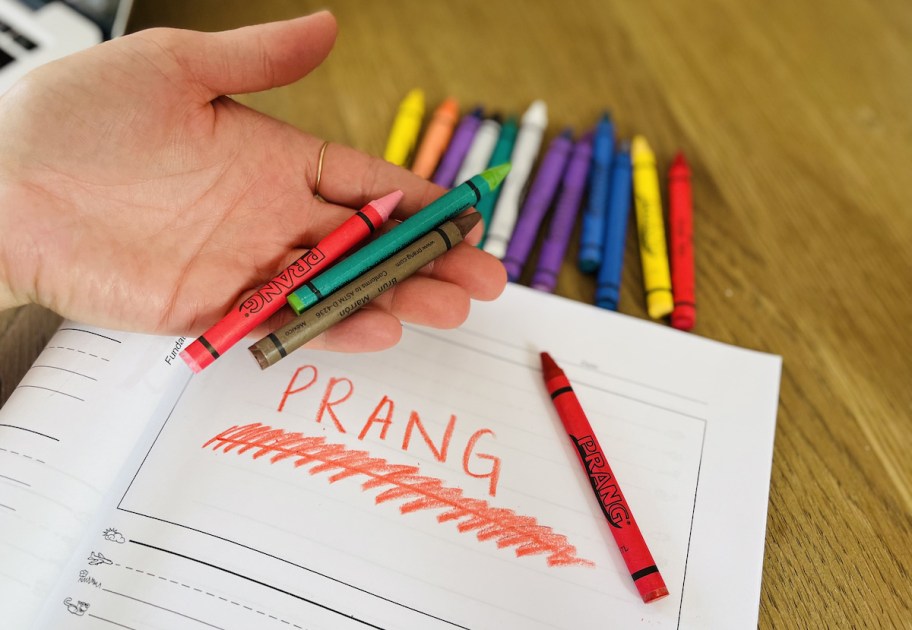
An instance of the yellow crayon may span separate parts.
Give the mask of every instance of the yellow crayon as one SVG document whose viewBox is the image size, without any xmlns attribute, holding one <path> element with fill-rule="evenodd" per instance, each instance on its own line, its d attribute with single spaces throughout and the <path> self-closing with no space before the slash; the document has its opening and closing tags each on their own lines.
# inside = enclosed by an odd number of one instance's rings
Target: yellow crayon
<svg viewBox="0 0 912 630">
<path fill-rule="evenodd" d="M 384 159 L 399 166 L 406 166 L 415 147 L 421 126 L 425 108 L 425 98 L 424 93 L 419 87 L 411 90 L 401 102 L 391 129 L 384 155 Z"/>
<path fill-rule="evenodd" d="M 633 138 L 631 146 L 631 157 L 633 169 L 633 187 L 639 244 L 648 315 L 655 320 L 670 315 L 674 307 L 671 285 L 670 271 L 665 234 L 658 177 L 654 154 L 643 136 L 638 135 Z"/>
</svg>

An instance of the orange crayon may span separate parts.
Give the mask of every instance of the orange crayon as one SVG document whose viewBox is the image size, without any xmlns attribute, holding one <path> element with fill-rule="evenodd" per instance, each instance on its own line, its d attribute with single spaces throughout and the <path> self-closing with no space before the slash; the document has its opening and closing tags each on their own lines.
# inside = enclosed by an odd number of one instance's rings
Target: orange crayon
<svg viewBox="0 0 912 630">
<path fill-rule="evenodd" d="M 455 98 L 450 97 L 446 99 L 436 108 L 415 156 L 412 166 L 412 172 L 426 179 L 431 177 L 449 143 L 459 118 L 459 104 Z"/>
</svg>

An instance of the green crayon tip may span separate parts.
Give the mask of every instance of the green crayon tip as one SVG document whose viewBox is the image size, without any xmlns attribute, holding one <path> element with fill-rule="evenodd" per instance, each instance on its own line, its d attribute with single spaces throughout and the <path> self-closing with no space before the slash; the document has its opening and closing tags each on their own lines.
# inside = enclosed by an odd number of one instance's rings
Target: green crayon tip
<svg viewBox="0 0 912 630">
<path fill-rule="evenodd" d="M 295 293 L 292 293 L 287 296 L 287 301 L 292 307 L 296 313 L 300 314 L 307 306 L 301 298 Z"/>
<path fill-rule="evenodd" d="M 505 163 L 500 165 L 490 168 L 481 173 L 480 175 L 487 183 L 491 191 L 495 190 L 506 177 L 511 168 L 511 163 Z"/>
</svg>

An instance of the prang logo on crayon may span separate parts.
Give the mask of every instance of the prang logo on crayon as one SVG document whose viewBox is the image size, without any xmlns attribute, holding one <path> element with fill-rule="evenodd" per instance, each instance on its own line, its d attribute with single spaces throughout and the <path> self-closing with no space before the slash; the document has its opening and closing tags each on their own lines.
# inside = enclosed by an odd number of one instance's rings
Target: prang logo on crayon
<svg viewBox="0 0 912 630">
<path fill-rule="evenodd" d="M 597 495 L 603 512 L 611 526 L 619 529 L 631 524 L 629 511 L 623 496 L 602 452 L 591 434 L 581 437 L 573 436 L 573 440 L 586 467 L 591 484 Z"/>
<path fill-rule="evenodd" d="M 299 284 L 300 279 L 305 278 L 311 269 L 325 258 L 325 254 L 318 248 L 314 248 L 300 258 L 279 275 L 248 298 L 238 307 L 240 312 L 247 316 L 254 314 L 276 299 L 284 299 L 289 292 Z"/>
</svg>

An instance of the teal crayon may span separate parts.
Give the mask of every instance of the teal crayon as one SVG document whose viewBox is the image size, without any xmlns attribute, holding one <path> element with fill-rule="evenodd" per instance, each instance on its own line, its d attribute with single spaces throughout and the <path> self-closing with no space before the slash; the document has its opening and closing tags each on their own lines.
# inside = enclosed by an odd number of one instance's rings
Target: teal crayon
<svg viewBox="0 0 912 630">
<path fill-rule="evenodd" d="M 498 139 L 488 164 L 489 168 L 510 162 L 512 152 L 518 132 L 518 122 L 516 116 L 510 116 L 502 125 Z M 476 209 L 482 217 L 483 227 L 483 235 L 478 247 L 482 246 L 492 218 L 499 191 L 498 190 L 486 196 L 477 204 Z"/>
<path fill-rule="evenodd" d="M 300 314 L 340 287 L 405 247 L 426 233 L 470 207 L 475 205 L 499 186 L 512 167 L 507 163 L 486 170 L 454 188 L 415 214 L 334 266 L 307 282 L 286 298 L 295 313 Z"/>
</svg>

